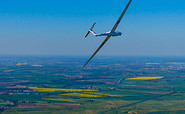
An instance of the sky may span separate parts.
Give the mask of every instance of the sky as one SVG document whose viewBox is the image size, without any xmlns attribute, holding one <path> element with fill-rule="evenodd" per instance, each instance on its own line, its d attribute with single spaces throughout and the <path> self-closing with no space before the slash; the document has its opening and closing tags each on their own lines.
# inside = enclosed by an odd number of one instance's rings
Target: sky
<svg viewBox="0 0 185 114">
<path fill-rule="evenodd" d="M 98 33 L 106 32 L 111 30 L 129 0 L 92 0 L 94 1 L 86 0 L 1 0 L 0 7 L 0 55 L 67 55 L 82 56 L 86 55 L 91 56 L 106 37 L 95 37 L 90 34 L 87 39 L 83 38 L 94 22 L 97 23 L 93 29 Z M 121 37 L 112 37 L 99 52 L 98 55 L 121 56 L 185 56 L 185 6 L 185 0 L 133 0 L 123 19 L 117 29 L 119 31 L 123 33 Z"/>
</svg>

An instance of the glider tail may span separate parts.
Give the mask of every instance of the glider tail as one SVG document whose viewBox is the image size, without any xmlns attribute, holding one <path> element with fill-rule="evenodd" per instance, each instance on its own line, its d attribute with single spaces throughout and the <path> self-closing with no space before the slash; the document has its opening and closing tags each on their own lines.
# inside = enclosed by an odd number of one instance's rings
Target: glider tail
<svg viewBox="0 0 185 114">
<path fill-rule="evenodd" d="M 96 34 L 93 30 L 94 27 L 96 23 L 94 23 L 91 28 L 86 35 L 85 38 L 90 34 L 88 33 L 91 33 L 96 36 Z"/>
</svg>

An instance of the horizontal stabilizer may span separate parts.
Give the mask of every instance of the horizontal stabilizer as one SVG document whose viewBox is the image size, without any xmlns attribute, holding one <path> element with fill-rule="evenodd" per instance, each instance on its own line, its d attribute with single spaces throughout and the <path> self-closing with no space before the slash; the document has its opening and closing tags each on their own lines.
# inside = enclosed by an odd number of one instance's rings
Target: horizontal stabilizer
<svg viewBox="0 0 185 114">
<path fill-rule="evenodd" d="M 85 38 L 89 35 L 90 31 L 89 30 L 87 34 L 86 34 Z"/>
<path fill-rule="evenodd" d="M 93 29 L 96 23 L 94 23 L 90 30 L 94 30 Z"/>
</svg>

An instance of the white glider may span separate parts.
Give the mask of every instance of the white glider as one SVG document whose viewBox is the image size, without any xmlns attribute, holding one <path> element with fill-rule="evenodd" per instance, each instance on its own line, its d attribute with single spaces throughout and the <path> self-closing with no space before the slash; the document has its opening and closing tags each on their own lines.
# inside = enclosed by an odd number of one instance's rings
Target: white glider
<svg viewBox="0 0 185 114">
<path fill-rule="evenodd" d="M 90 34 L 88 33 L 91 33 L 95 36 L 108 36 L 106 38 L 94 53 L 91 57 L 86 63 L 83 67 L 85 67 L 96 54 L 104 45 L 109 39 L 111 36 L 120 36 L 123 34 L 121 32 L 115 31 L 123 17 L 126 12 L 132 1 L 133 0 L 129 0 L 128 4 L 127 5 L 119 18 L 114 26 L 111 31 L 105 33 L 97 34 L 93 31 L 93 29 L 96 23 L 93 24 L 93 25 L 86 35 L 85 38 Z"/>
</svg>

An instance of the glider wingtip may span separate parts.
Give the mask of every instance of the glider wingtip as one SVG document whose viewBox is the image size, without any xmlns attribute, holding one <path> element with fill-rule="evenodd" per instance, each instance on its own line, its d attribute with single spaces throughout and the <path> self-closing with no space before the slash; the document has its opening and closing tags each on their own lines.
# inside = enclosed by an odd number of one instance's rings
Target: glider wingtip
<svg viewBox="0 0 185 114">
<path fill-rule="evenodd" d="M 87 64 L 86 64 L 82 67 L 85 68 Z"/>
</svg>

